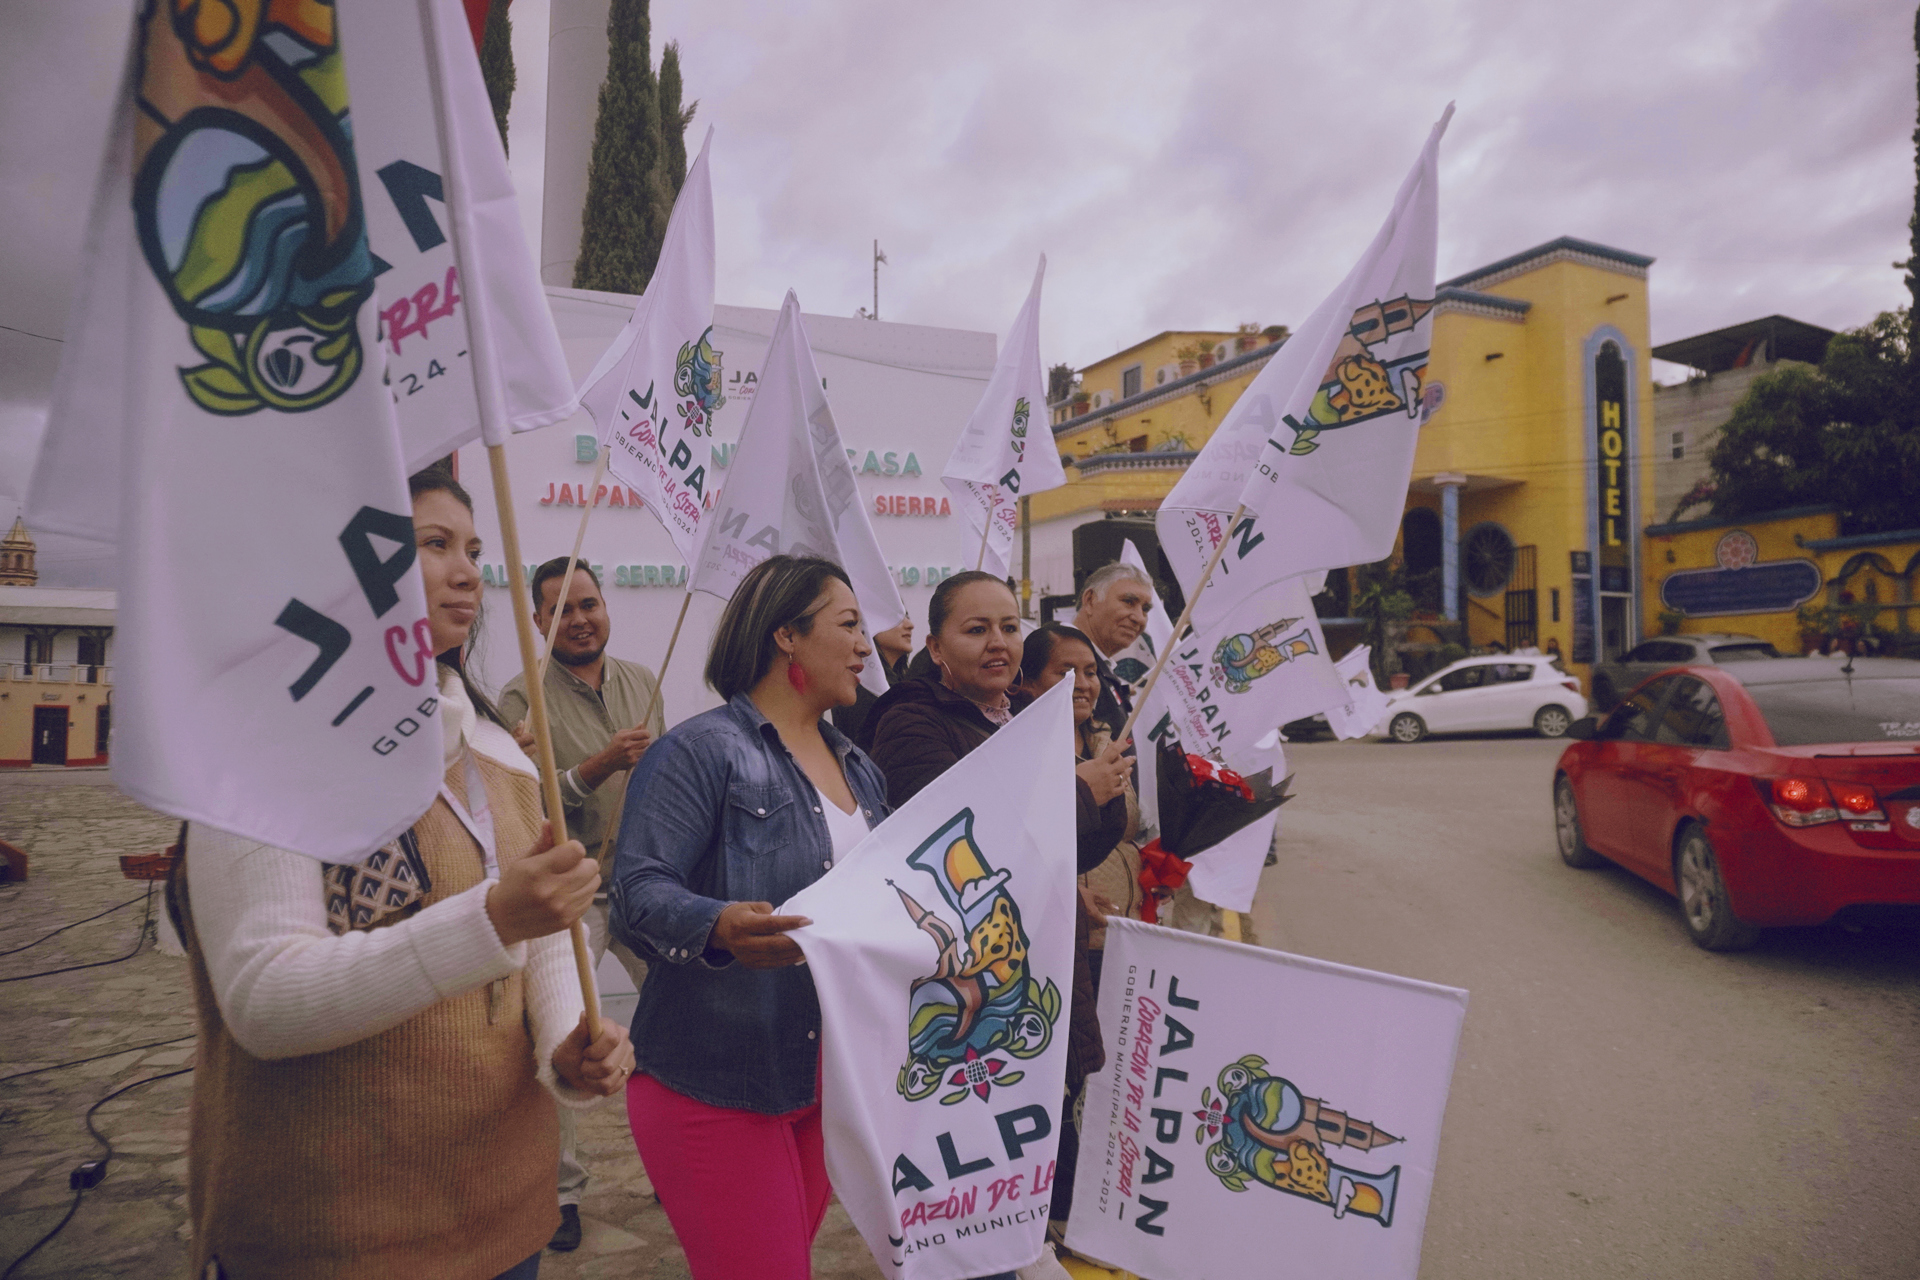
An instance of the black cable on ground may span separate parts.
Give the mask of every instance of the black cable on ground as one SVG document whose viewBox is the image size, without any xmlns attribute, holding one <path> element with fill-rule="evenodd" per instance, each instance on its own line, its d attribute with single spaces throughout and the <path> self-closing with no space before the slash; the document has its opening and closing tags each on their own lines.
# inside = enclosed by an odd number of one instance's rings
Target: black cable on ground
<svg viewBox="0 0 1920 1280">
<path fill-rule="evenodd" d="M 125 1053 L 173 1044 L 194 1038 L 198 1032 L 189 1032 L 180 1036 L 161 1041 L 121 1047 L 88 1057 L 31 1069 L 0 1077 L 0 1083 L 5 1083 L 28 1075 L 37 1074 L 116 1056 Z"/>
<path fill-rule="evenodd" d="M 153 887 L 150 881 L 145 897 L 146 906 L 143 912 L 142 922 L 132 948 L 125 954 L 109 960 L 67 966 L 39 972 L 0 978 L 0 983 L 26 980 L 113 964 L 130 959 L 139 952 L 145 941 L 152 917 L 151 904 Z"/>
<path fill-rule="evenodd" d="M 66 924 L 31 942 L 0 952 L 0 957 L 14 954 L 31 948 L 66 930 L 101 918 L 107 915 L 143 901 L 147 895 L 141 895 L 109 908 L 92 916 Z"/>
<path fill-rule="evenodd" d="M 24 1253 L 15 1258 L 0 1276 L 0 1280 L 11 1280 L 18 1268 L 60 1233 L 75 1215 L 85 1192 L 101 1182 L 113 1154 L 112 1144 L 93 1124 L 94 1115 L 105 1103 L 135 1088 L 188 1073 L 195 1069 L 191 1066 L 132 1082 L 114 1090 L 91 1105 L 85 1114 L 85 1125 L 89 1133 L 107 1152 L 99 1160 L 84 1162 L 70 1174 L 70 1186 L 75 1192 L 74 1200 L 63 1218 Z"/>
</svg>

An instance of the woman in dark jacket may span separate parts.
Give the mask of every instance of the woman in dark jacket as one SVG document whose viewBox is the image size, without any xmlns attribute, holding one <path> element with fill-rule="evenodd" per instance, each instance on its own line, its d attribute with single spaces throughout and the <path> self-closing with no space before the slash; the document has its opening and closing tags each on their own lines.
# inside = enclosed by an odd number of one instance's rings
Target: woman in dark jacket
<svg viewBox="0 0 1920 1280">
<path fill-rule="evenodd" d="M 697 1280 L 807 1280 L 812 1242 L 829 1199 L 817 1085 L 821 1018 L 816 992 L 789 931 L 809 923 L 804 917 L 775 915 L 772 907 L 818 879 L 887 814 L 884 780 L 872 762 L 823 718 L 832 707 L 852 704 L 859 671 L 870 650 L 845 572 L 823 559 L 775 556 L 743 577 L 720 620 L 705 674 L 727 704 L 679 724 L 649 749 L 629 782 L 610 888 L 612 930 L 650 963 L 633 1020 L 639 1066 L 627 1089 L 631 1131 Z"/>
</svg>

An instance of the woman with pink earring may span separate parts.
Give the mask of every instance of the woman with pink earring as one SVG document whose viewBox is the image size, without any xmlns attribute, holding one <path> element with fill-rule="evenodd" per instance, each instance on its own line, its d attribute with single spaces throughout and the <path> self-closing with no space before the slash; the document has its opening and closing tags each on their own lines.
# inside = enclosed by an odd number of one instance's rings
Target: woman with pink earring
<svg viewBox="0 0 1920 1280">
<path fill-rule="evenodd" d="M 821 1019 L 816 993 L 789 931 L 809 923 L 804 917 L 775 915 L 772 906 L 816 880 L 888 813 L 884 779 L 872 761 L 824 719 L 832 708 L 852 704 L 870 646 L 846 573 L 824 558 L 775 556 L 752 570 L 737 587 L 716 629 L 705 678 L 728 703 L 677 725 L 650 748 L 630 778 L 609 887 L 611 931 L 650 963 L 632 1023 L 638 1062 L 626 1094 L 633 1137 L 697 1280 L 803 1280 L 810 1275 L 810 1249 L 829 1200 L 817 1086 Z"/>
</svg>

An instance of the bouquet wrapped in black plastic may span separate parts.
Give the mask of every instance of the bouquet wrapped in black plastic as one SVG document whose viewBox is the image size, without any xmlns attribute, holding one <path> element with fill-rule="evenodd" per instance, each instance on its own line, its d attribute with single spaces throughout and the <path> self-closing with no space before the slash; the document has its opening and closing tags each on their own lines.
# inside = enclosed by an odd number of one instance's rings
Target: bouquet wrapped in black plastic
<svg viewBox="0 0 1920 1280">
<path fill-rule="evenodd" d="M 1190 857 L 1221 842 L 1290 799 L 1287 788 L 1291 775 L 1274 784 L 1270 768 L 1246 778 L 1202 756 L 1186 753 L 1177 742 L 1168 739 L 1157 747 L 1157 795 L 1159 803 L 1159 836 L 1142 849 L 1142 867 L 1139 877 L 1144 892 L 1142 919 L 1157 922 L 1157 902 L 1184 883 L 1191 868 Z"/>
</svg>

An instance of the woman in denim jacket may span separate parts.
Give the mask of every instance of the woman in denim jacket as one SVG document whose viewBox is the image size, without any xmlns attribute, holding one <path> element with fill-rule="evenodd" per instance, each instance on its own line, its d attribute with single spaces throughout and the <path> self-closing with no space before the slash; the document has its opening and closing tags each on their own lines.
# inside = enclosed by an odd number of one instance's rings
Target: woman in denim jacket
<svg viewBox="0 0 1920 1280">
<path fill-rule="evenodd" d="M 823 719 L 830 709 L 854 702 L 858 674 L 871 650 L 846 573 L 825 559 L 775 556 L 746 574 L 729 601 L 714 636 L 705 678 L 728 703 L 678 725 L 652 746 L 630 779 L 610 885 L 612 932 L 650 962 L 631 1028 L 638 1063 L 626 1094 L 633 1137 L 697 1280 L 806 1280 L 811 1246 L 829 1200 L 818 1099 L 820 1009 L 799 948 L 786 934 L 809 920 L 773 914 L 775 905 L 820 877 L 887 814 L 885 781 L 873 762 Z"/>
</svg>

